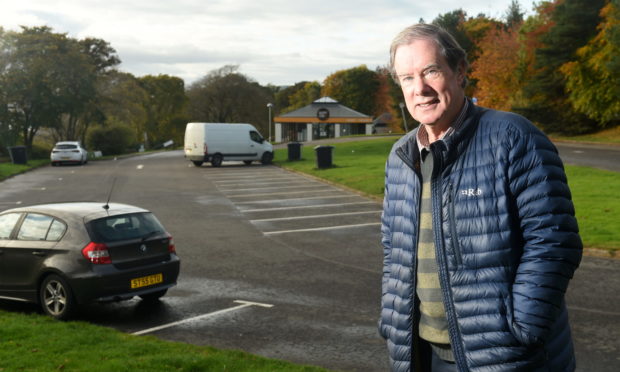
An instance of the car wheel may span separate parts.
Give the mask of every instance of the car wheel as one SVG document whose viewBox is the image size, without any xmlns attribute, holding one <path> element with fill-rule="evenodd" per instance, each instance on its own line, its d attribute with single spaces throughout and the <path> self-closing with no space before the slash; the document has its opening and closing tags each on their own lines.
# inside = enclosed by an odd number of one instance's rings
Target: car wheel
<svg viewBox="0 0 620 372">
<path fill-rule="evenodd" d="M 263 165 L 267 165 L 272 163 L 273 157 L 273 153 L 269 152 L 265 152 L 262 156 L 261 162 Z"/>
<path fill-rule="evenodd" d="M 41 306 L 44 313 L 57 319 L 62 320 L 68 319 L 75 309 L 76 305 L 72 295 L 71 290 L 66 281 L 58 275 L 53 274 L 46 277 L 42 283 L 39 292 Z"/>
<path fill-rule="evenodd" d="M 211 163 L 214 168 L 215 167 L 220 167 L 223 159 L 221 154 L 216 154 L 212 156 Z"/>
<path fill-rule="evenodd" d="M 192 161 L 193 163 L 196 167 L 200 167 L 203 163 L 203 161 Z"/>
<path fill-rule="evenodd" d="M 145 302 L 155 302 L 157 301 L 167 293 L 167 289 L 165 289 L 160 291 L 138 296 Z"/>
<path fill-rule="evenodd" d="M 252 163 L 252 161 L 250 160 L 245 160 L 244 163 L 246 165 L 251 165 Z"/>
</svg>

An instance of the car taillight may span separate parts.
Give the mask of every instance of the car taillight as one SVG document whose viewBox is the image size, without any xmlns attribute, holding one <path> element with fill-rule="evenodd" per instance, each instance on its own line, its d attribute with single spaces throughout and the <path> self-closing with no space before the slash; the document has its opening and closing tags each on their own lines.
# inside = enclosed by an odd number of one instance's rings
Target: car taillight
<svg viewBox="0 0 620 372">
<path fill-rule="evenodd" d="M 82 253 L 85 258 L 94 264 L 111 264 L 111 259 L 109 255 L 108 248 L 105 244 L 101 243 L 90 242 L 89 244 L 82 249 Z"/>
<path fill-rule="evenodd" d="M 169 240 L 168 247 L 168 252 L 171 253 L 176 253 L 176 248 L 173 239 L 174 238 L 170 235 L 168 235 Z"/>
<path fill-rule="evenodd" d="M 206 142 L 204 145 L 204 154 L 206 155 L 208 154 L 208 150 Z"/>
<path fill-rule="evenodd" d="M 75 153 L 79 153 L 81 151 L 77 150 L 72 150 L 71 152 Z"/>
</svg>

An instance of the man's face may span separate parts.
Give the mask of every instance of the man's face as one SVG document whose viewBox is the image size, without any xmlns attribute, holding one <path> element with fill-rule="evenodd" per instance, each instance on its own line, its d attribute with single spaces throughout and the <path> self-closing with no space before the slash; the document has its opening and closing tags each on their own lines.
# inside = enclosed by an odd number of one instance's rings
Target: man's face
<svg viewBox="0 0 620 372">
<path fill-rule="evenodd" d="M 432 40 L 418 39 L 407 45 L 400 46 L 396 51 L 394 62 L 394 68 L 399 79 L 407 107 L 413 118 L 423 124 L 443 130 L 448 128 L 456 118 L 462 106 L 464 99 L 464 92 L 461 84 L 464 78 L 464 69 L 460 65 L 456 72 L 451 69 L 446 60 L 439 52 L 437 45 Z"/>
</svg>

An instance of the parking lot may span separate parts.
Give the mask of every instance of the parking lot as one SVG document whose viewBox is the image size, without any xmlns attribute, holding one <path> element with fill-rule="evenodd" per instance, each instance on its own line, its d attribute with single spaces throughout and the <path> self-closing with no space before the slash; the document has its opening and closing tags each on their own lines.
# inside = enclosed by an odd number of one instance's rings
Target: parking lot
<svg viewBox="0 0 620 372">
<path fill-rule="evenodd" d="M 105 200 L 110 194 L 113 201 L 138 205 L 153 211 L 174 237 L 182 264 L 178 285 L 155 307 L 146 306 L 138 300 L 85 307 L 78 320 L 111 327 L 127 333 L 153 335 L 163 339 L 244 351 L 299 363 L 317 365 L 340 371 L 386 371 L 387 355 L 384 342 L 377 334 L 376 326 L 379 310 L 382 252 L 380 244 L 380 202 L 306 176 L 271 166 L 225 163 L 220 169 L 205 165 L 199 168 L 184 160 L 179 152 L 168 152 L 115 161 L 94 162 L 82 167 L 47 167 L 4 181 L 0 190 L 0 209 L 53 201 Z M 586 257 L 572 282 L 567 295 L 580 370 L 615 371 L 618 361 L 617 291 L 609 290 L 620 284 L 618 261 Z M 34 311 L 35 307 L 0 301 L 3 310 Z"/>
</svg>

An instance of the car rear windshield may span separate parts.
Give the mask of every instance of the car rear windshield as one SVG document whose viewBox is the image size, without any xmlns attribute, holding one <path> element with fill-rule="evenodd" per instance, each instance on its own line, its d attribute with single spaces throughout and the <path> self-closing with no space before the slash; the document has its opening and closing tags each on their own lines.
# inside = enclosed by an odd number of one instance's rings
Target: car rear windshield
<svg viewBox="0 0 620 372">
<path fill-rule="evenodd" d="M 55 146 L 56 149 L 63 149 L 61 150 L 68 149 L 76 149 L 77 147 L 77 145 L 69 144 L 60 144 Z"/>
<path fill-rule="evenodd" d="M 165 229 L 152 213 L 136 213 L 134 214 L 129 214 L 106 217 L 88 222 L 88 229 L 94 242 L 110 242 L 135 239 L 145 239 L 152 236 L 156 236 L 165 232 Z"/>
</svg>

